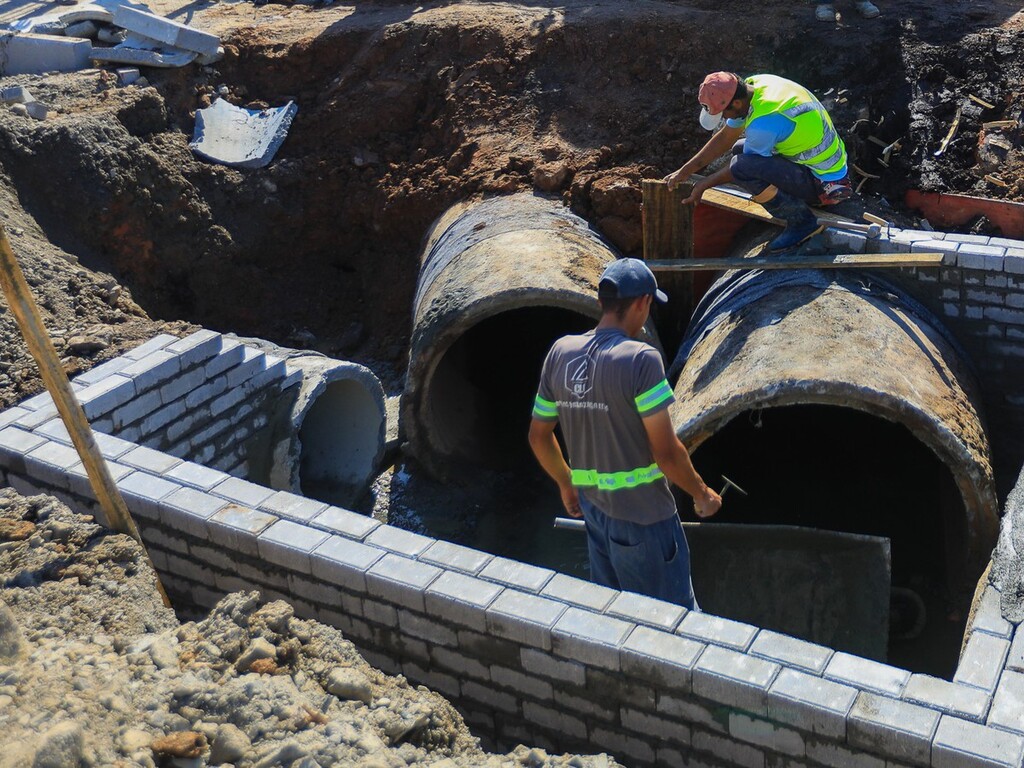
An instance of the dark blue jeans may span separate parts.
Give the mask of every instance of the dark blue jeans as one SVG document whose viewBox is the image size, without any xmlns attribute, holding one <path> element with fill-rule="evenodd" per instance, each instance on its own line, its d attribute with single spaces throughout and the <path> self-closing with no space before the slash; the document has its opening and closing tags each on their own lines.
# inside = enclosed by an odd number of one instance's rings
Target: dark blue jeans
<svg viewBox="0 0 1024 768">
<path fill-rule="evenodd" d="M 737 183 L 752 195 L 756 196 L 762 192 L 770 185 L 808 204 L 818 204 L 820 191 L 819 185 L 811 171 L 806 167 L 776 155 L 769 157 L 743 153 L 745 139 L 741 139 L 733 145 L 733 156 L 730 161 L 732 174 Z"/>
<path fill-rule="evenodd" d="M 643 525 L 608 517 L 580 492 L 580 501 L 587 527 L 591 581 L 615 589 L 634 592 L 681 605 L 691 610 L 699 610 L 693 592 L 690 574 L 690 558 L 688 545 L 679 520 L 676 516 L 652 525 Z"/>
</svg>

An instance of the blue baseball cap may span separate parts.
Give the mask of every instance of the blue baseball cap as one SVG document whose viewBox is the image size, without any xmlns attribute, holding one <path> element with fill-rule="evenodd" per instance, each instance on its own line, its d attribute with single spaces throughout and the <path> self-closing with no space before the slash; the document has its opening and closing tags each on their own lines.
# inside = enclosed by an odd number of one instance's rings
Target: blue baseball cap
<svg viewBox="0 0 1024 768">
<path fill-rule="evenodd" d="M 632 298 L 652 294 L 659 303 L 666 303 L 669 299 L 664 292 L 658 289 L 656 278 L 644 261 L 634 258 L 623 258 L 612 262 L 606 267 L 600 279 L 598 291 L 599 296 L 611 298 Z"/>
</svg>

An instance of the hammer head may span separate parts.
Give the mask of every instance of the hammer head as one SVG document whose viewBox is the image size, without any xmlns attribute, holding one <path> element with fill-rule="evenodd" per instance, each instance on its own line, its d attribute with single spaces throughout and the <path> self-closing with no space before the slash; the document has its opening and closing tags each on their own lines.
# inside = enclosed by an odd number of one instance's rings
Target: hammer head
<svg viewBox="0 0 1024 768">
<path fill-rule="evenodd" d="M 731 487 L 737 489 L 735 490 L 744 495 L 749 495 L 748 493 L 728 478 L 722 474 L 722 479 L 725 484 L 722 491 L 721 491 L 720 495 L 724 495 L 727 490 Z"/>
<path fill-rule="evenodd" d="M 867 229 L 867 237 L 870 239 L 875 239 L 880 238 L 881 232 L 881 227 L 876 223 L 871 223 Z"/>
</svg>

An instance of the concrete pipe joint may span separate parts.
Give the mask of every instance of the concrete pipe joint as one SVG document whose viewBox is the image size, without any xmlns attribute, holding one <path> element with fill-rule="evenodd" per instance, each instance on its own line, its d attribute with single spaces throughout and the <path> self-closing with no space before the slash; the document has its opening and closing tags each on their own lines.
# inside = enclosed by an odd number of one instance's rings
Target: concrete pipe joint
<svg viewBox="0 0 1024 768">
<path fill-rule="evenodd" d="M 943 575 L 954 602 L 960 606 L 988 561 L 998 532 L 997 502 L 977 383 L 956 343 L 931 312 L 875 274 L 802 270 L 769 272 L 728 272 L 711 288 L 699 305 L 669 374 L 679 374 L 671 414 L 681 440 L 690 447 L 701 472 L 723 471 L 750 492 L 749 500 L 731 497 L 724 506 L 750 503 L 753 519 L 888 536 L 893 541 L 893 582 L 901 581 L 900 552 L 919 552 L 921 569 L 944 560 Z"/>
<path fill-rule="evenodd" d="M 467 465 L 506 469 L 518 461 L 529 460 L 526 436 L 541 366 L 551 343 L 560 336 L 592 329 L 600 315 L 595 292 L 603 268 L 618 255 L 579 218 L 558 202 L 528 193 L 453 206 L 434 224 L 425 241 L 413 310 L 413 330 L 407 379 L 401 407 L 402 426 L 414 456 L 432 475 L 449 478 L 459 477 Z"/>
<path fill-rule="evenodd" d="M 365 491 L 376 474 L 384 451 L 386 424 L 385 399 L 381 383 L 370 370 L 359 364 L 332 359 L 315 353 L 295 352 L 284 354 L 279 348 L 276 353 L 287 358 L 289 366 L 302 371 L 302 379 L 277 406 L 273 424 L 269 484 L 273 487 L 341 505 L 352 503 Z"/>
</svg>

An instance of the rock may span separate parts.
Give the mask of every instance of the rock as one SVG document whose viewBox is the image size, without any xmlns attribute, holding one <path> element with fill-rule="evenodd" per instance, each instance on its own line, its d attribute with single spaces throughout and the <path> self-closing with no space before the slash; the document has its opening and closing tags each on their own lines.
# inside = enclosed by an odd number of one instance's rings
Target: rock
<svg viewBox="0 0 1024 768">
<path fill-rule="evenodd" d="M 338 667 L 329 672 L 326 689 L 330 693 L 340 698 L 351 700 L 357 700 L 369 704 L 373 698 L 370 682 L 366 675 L 352 668 Z"/>
<path fill-rule="evenodd" d="M 243 654 L 238 659 L 234 667 L 240 671 L 244 671 L 248 670 L 252 663 L 258 659 L 271 659 L 276 657 L 276 649 L 274 645 L 264 638 L 255 638 Z"/>
<path fill-rule="evenodd" d="M 105 349 L 109 346 L 109 342 L 99 337 L 82 335 L 76 335 L 68 339 L 67 348 L 68 353 L 78 356 L 88 356 Z"/>
<path fill-rule="evenodd" d="M 255 764 L 254 768 L 273 768 L 277 766 L 289 766 L 294 762 L 307 756 L 307 750 L 296 741 L 290 738 L 279 745 L 278 747 L 266 755 Z"/>
<path fill-rule="evenodd" d="M 164 637 L 157 637 L 149 647 L 148 651 L 156 668 L 161 669 L 178 668 L 178 655 L 168 639 Z"/>
<path fill-rule="evenodd" d="M 154 754 L 170 757 L 197 758 L 206 750 L 206 741 L 202 734 L 194 731 L 178 731 L 156 739 L 150 745 Z"/>
<path fill-rule="evenodd" d="M 20 116 L 28 116 L 28 110 L 24 103 L 16 103 L 10 106 L 11 113 Z"/>
<path fill-rule="evenodd" d="M 26 650 L 26 644 L 23 634 L 14 614 L 4 602 L 0 600 L 0 662 L 7 663 L 13 662 L 23 656 Z"/>
<path fill-rule="evenodd" d="M 284 634 L 287 632 L 290 620 L 294 615 L 294 608 L 285 602 L 278 600 L 267 604 L 260 608 L 256 615 L 271 630 L 279 634 Z"/>
<path fill-rule="evenodd" d="M 78 766 L 81 762 L 83 750 L 83 733 L 80 725 L 69 721 L 65 721 L 49 729 L 41 738 L 32 763 L 32 768 L 66 768 L 70 766 Z"/>
<path fill-rule="evenodd" d="M 36 526 L 30 521 L 11 520 L 6 518 L 0 518 L 0 540 L 15 541 L 19 541 L 27 539 L 35 532 Z"/>
<path fill-rule="evenodd" d="M 135 728 L 129 728 L 122 733 L 118 741 L 118 748 L 124 755 L 130 755 L 140 750 L 148 748 L 154 738 L 147 732 L 143 730 Z"/>
<path fill-rule="evenodd" d="M 248 753 L 251 748 L 250 740 L 244 732 L 233 724 L 225 723 L 218 728 L 216 736 L 213 740 L 210 753 L 210 760 L 211 764 L 232 763 L 237 763 Z"/>
<path fill-rule="evenodd" d="M 571 172 L 568 166 L 564 163 L 555 163 L 538 166 L 533 170 L 533 181 L 535 186 L 543 191 L 554 192 L 563 189 L 571 177 Z"/>
</svg>

